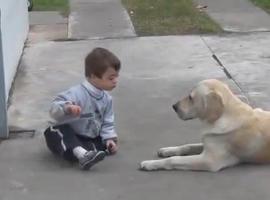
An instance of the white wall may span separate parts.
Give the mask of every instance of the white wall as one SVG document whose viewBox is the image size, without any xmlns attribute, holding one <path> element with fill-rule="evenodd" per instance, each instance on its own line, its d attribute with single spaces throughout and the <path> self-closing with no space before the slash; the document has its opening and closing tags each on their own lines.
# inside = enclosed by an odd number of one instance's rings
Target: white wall
<svg viewBox="0 0 270 200">
<path fill-rule="evenodd" d="M 3 57 L 5 76 L 6 99 L 7 99 L 9 91 L 15 75 L 20 58 L 21 57 L 25 41 L 26 40 L 29 28 L 28 14 L 27 5 L 27 0 L 0 0 L 1 18 L 2 46 L 3 44 Z"/>
</svg>

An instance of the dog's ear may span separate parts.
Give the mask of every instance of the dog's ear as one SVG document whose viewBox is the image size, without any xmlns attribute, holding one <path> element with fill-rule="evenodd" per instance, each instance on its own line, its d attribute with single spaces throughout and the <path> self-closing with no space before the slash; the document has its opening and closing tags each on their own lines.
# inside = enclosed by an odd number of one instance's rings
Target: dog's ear
<svg viewBox="0 0 270 200">
<path fill-rule="evenodd" d="M 214 92 L 210 92 L 210 93 L 206 95 L 205 104 L 205 118 L 209 123 L 213 123 L 214 122 L 218 119 L 219 119 L 222 114 L 224 110 L 224 103 L 222 97 L 218 93 Z"/>
</svg>

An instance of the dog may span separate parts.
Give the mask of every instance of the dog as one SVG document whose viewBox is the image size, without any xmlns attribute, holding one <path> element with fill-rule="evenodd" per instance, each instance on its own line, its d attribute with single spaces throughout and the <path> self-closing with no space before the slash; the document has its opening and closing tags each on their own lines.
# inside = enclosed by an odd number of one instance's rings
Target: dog
<svg viewBox="0 0 270 200">
<path fill-rule="evenodd" d="M 261 164 L 270 162 L 270 113 L 261 109 L 255 109 L 243 102 L 235 95 L 232 92 L 227 85 L 220 81 L 215 79 L 208 79 L 198 83 L 188 96 L 182 99 L 172 106 L 181 120 L 189 120 L 197 118 L 205 125 L 205 131 L 203 131 L 202 143 L 193 144 L 189 144 L 173 147 L 167 147 L 159 149 L 158 156 L 164 158 L 157 160 L 148 160 L 140 162 L 140 169 L 148 171 L 155 170 L 195 170 L 216 172 L 228 167 L 234 166 L 241 163 L 259 163 Z"/>
</svg>

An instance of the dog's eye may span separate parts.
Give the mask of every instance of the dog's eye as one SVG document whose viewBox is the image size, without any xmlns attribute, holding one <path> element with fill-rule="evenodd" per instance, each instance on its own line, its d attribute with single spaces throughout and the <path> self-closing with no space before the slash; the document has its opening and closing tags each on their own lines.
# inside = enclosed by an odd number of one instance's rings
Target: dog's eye
<svg viewBox="0 0 270 200">
<path fill-rule="evenodd" d="M 188 96 L 188 97 L 191 102 L 193 99 L 191 95 Z"/>
</svg>

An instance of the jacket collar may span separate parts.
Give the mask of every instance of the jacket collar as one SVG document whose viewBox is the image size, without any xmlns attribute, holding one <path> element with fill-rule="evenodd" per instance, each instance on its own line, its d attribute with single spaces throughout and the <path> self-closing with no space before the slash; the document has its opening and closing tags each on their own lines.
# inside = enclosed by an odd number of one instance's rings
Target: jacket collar
<svg viewBox="0 0 270 200">
<path fill-rule="evenodd" d="M 85 80 L 82 82 L 82 86 L 86 89 L 90 96 L 91 96 L 98 100 L 103 98 L 104 94 L 104 91 L 97 88 L 93 85 L 87 80 Z"/>
</svg>

